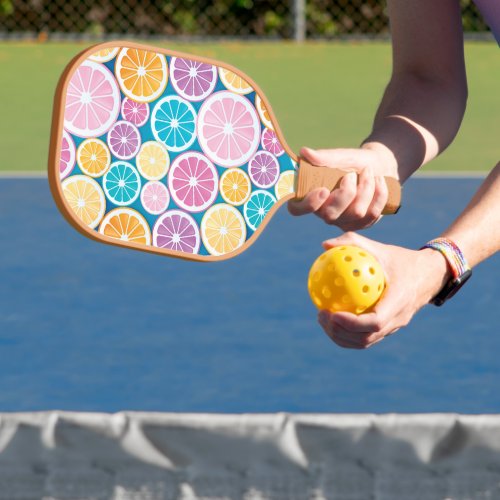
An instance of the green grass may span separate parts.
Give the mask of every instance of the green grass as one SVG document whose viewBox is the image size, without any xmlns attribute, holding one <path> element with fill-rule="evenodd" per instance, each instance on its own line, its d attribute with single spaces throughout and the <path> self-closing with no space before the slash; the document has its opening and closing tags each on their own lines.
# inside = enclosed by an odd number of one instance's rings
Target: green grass
<svg viewBox="0 0 500 500">
<path fill-rule="evenodd" d="M 391 70 L 390 44 L 384 43 L 311 43 L 303 45 L 288 43 L 207 43 L 203 44 L 169 44 L 170 48 L 220 59 L 239 67 L 259 84 L 271 102 L 288 143 L 296 151 L 303 145 L 314 147 L 356 147 L 370 130 L 372 118 Z M 0 45 L 0 87 L 3 92 L 0 159 L 0 171 L 42 171 L 46 168 L 53 96 L 58 78 L 67 62 L 87 45 L 79 44 L 23 44 L 5 43 Z M 469 79 L 469 104 L 462 128 L 453 145 L 427 168 L 438 170 L 488 170 L 499 160 L 498 146 L 495 142 L 500 128 L 497 85 L 500 78 L 500 65 L 498 61 L 498 49 L 494 43 L 470 43 L 465 46 Z"/>
</svg>

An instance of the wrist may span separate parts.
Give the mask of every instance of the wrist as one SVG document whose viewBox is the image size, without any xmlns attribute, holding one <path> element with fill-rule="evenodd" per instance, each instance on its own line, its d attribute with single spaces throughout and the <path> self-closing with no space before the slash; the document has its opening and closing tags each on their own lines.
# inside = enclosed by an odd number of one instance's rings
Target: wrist
<svg viewBox="0 0 500 500">
<path fill-rule="evenodd" d="M 425 287 L 426 293 L 425 295 L 426 303 L 430 302 L 443 288 L 452 277 L 452 274 L 446 259 L 441 253 L 429 248 L 424 248 L 418 251 L 424 261 L 420 264 L 420 269 L 425 269 L 425 273 L 423 277 L 425 281 Z"/>
<path fill-rule="evenodd" d="M 387 146 L 380 142 L 367 140 L 361 145 L 361 149 L 371 151 L 377 155 L 379 169 L 378 167 L 376 174 L 392 177 L 399 179 L 398 164 L 394 154 Z"/>
</svg>

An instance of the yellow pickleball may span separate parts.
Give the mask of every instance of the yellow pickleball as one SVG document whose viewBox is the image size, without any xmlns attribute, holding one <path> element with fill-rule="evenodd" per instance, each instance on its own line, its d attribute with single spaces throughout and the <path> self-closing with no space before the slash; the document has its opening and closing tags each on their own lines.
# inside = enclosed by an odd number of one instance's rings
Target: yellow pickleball
<svg viewBox="0 0 500 500">
<path fill-rule="evenodd" d="M 368 312 L 377 302 L 385 289 L 385 279 L 383 269 L 375 257 L 365 250 L 355 246 L 341 246 L 329 249 L 317 258 L 310 270 L 308 280 L 308 290 L 314 304 L 320 309 L 325 309 L 333 312 L 346 311 L 358 314 Z"/>
</svg>

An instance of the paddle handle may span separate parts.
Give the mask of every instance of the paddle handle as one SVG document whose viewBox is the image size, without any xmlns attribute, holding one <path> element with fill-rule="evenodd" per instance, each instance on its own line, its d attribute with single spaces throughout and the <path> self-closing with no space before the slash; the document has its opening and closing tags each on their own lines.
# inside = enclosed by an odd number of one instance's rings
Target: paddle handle
<svg viewBox="0 0 500 500">
<path fill-rule="evenodd" d="M 296 189 L 296 199 L 299 200 L 304 198 L 308 193 L 317 188 L 321 187 L 325 187 L 332 191 L 339 186 L 341 179 L 347 172 L 343 170 L 335 168 L 320 166 L 314 166 L 303 159 L 299 157 L 299 165 Z M 386 215 L 398 213 L 401 203 L 401 186 L 398 180 L 392 177 L 384 177 L 387 185 L 389 197 L 382 213 Z"/>
</svg>

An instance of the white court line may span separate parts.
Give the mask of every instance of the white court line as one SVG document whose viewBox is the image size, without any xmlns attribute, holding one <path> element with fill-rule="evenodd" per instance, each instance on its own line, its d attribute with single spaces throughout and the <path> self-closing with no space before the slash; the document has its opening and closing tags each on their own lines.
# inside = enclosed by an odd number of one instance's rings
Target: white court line
<svg viewBox="0 0 500 500">
<path fill-rule="evenodd" d="M 484 178 L 488 175 L 488 171 L 425 171 L 415 173 L 411 178 L 422 179 L 451 179 L 455 178 L 460 179 L 475 178 L 473 179 Z M 44 171 L 35 172 L 37 171 L 27 172 L 5 171 L 0 173 L 0 179 L 34 179 L 47 178 L 47 173 Z"/>
<path fill-rule="evenodd" d="M 47 172 L 43 171 L 22 172 L 18 171 L 5 171 L 0 173 L 0 179 L 34 179 L 47 178 Z"/>
<path fill-rule="evenodd" d="M 421 172 L 417 172 L 412 176 L 413 178 L 428 179 L 451 179 L 456 178 L 460 179 L 473 178 L 475 179 L 480 178 L 484 178 L 488 175 L 489 171 L 425 171 Z"/>
</svg>

